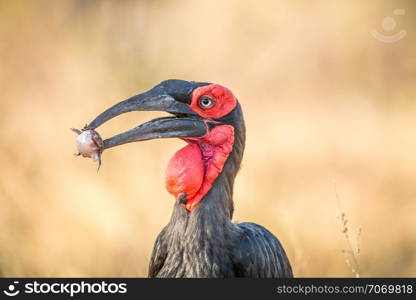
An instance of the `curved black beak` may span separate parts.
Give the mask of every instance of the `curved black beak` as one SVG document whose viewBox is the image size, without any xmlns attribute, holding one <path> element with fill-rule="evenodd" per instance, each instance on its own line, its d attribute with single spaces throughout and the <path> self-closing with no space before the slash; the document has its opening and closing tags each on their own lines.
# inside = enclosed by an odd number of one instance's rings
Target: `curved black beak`
<svg viewBox="0 0 416 300">
<path fill-rule="evenodd" d="M 132 129 L 103 141 L 105 149 L 132 142 L 141 141 L 159 138 L 188 137 L 203 137 L 207 132 L 208 128 L 203 119 L 187 106 L 191 100 L 191 94 L 194 89 L 199 86 L 207 85 L 208 83 L 189 82 L 182 80 L 166 80 L 145 93 L 134 96 L 118 103 L 106 110 L 94 119 L 85 129 L 94 129 L 111 119 L 123 113 L 134 111 L 164 111 L 172 114 L 175 116 L 155 119 L 140 125 Z"/>
</svg>

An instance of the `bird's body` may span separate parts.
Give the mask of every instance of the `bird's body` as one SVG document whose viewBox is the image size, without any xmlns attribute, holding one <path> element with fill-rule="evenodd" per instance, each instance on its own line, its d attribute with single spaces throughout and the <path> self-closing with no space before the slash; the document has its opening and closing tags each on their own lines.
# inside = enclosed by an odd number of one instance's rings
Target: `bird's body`
<svg viewBox="0 0 416 300">
<path fill-rule="evenodd" d="M 292 277 L 292 270 L 286 255 L 280 243 L 268 230 L 261 226 L 253 223 L 241 223 L 237 224 L 225 219 L 214 228 L 211 224 L 211 220 L 207 220 L 202 214 L 204 208 L 201 208 L 201 214 L 196 214 L 192 216 L 179 216 L 182 220 L 169 223 L 159 235 L 154 246 L 149 268 L 149 277 L 186 278 L 229 278 L 238 277 L 261 278 L 271 278 Z M 198 226 L 186 226 L 193 223 Z"/>
<path fill-rule="evenodd" d="M 128 142 L 167 137 L 179 137 L 187 142 L 187 146 L 177 152 L 168 164 L 166 186 L 168 190 L 176 199 L 171 219 L 156 239 L 149 267 L 149 277 L 224 278 L 240 277 L 267 278 L 292 277 L 291 266 L 284 250 L 277 238 L 262 226 L 252 223 L 232 223 L 234 206 L 233 201 L 233 185 L 243 157 L 245 141 L 245 125 L 241 107 L 232 93 L 227 89 L 218 85 L 177 80 L 167 80 L 146 93 L 136 96 L 117 104 L 97 117 L 89 126 L 94 128 L 111 118 L 122 113 L 134 110 L 165 110 L 175 115 L 175 117 L 155 119 L 126 132 L 104 141 L 104 149 Z"/>
</svg>

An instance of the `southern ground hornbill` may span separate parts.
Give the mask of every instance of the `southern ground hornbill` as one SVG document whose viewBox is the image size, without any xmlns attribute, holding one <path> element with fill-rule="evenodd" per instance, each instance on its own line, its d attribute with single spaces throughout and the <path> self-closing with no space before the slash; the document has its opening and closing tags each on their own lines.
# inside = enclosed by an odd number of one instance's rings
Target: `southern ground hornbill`
<svg viewBox="0 0 416 300">
<path fill-rule="evenodd" d="M 234 95 L 226 88 L 216 84 L 178 80 L 166 80 L 148 91 L 123 101 L 106 110 L 88 125 L 85 129 L 94 129 L 115 116 L 132 111 L 164 111 L 170 113 L 171 117 L 157 118 L 104 141 L 104 149 L 131 142 L 162 138 L 180 138 L 188 144 L 176 153 L 170 161 L 166 171 L 166 188 L 176 199 L 171 219 L 158 236 L 154 246 L 149 268 L 149 277 L 245 277 L 258 278 L 293 277 L 290 264 L 283 248 L 275 236 L 263 227 L 253 223 L 233 223 L 233 184 L 242 159 L 245 142 L 245 126 L 241 107 Z"/>
</svg>

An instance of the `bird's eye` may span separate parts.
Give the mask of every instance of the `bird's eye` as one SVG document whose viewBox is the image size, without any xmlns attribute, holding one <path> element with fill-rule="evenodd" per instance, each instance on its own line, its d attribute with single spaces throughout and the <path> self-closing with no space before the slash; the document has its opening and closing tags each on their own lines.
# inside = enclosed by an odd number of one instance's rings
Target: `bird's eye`
<svg viewBox="0 0 416 300">
<path fill-rule="evenodd" d="M 199 106 L 203 109 L 208 109 L 212 107 L 215 103 L 216 102 L 212 99 L 206 96 L 204 96 L 200 98 L 199 102 Z"/>
</svg>

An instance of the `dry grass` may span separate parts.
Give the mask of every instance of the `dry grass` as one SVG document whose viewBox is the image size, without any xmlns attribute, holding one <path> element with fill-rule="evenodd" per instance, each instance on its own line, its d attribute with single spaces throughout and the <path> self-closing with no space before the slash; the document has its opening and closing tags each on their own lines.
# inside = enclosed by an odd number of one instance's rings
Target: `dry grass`
<svg viewBox="0 0 416 300">
<path fill-rule="evenodd" d="M 416 115 L 416 63 L 414 34 L 416 5 L 414 1 L 270 1 L 256 2 L 236 1 L 0 1 L 0 275 L 12 276 L 145 276 L 153 241 L 170 216 L 173 200 L 164 189 L 163 172 L 169 158 L 183 143 L 177 140 L 154 141 L 120 147 L 103 154 L 103 163 L 99 174 L 91 161 L 74 158 L 75 142 L 69 127 L 79 128 L 113 103 L 145 90 L 168 77 L 220 83 L 235 91 L 243 107 L 248 130 L 245 157 L 235 188 L 236 220 L 259 222 L 275 233 L 285 245 L 297 276 L 355 276 L 345 261 L 345 254 L 357 254 L 354 228 L 363 227 L 363 233 L 359 239 L 362 245 L 356 264 L 348 257 L 355 272 L 361 276 L 416 276 L 416 187 L 415 183 Z M 405 8 L 408 15 L 396 17 L 398 27 L 408 30 L 408 36 L 396 44 L 384 44 L 371 37 L 368 30 L 380 27 L 381 19 L 395 8 Z M 123 131 L 160 114 L 154 113 L 131 113 L 108 123 L 99 131 L 104 138 Z M 348 215 L 348 243 L 340 230 L 337 209 L 330 178 L 337 178 L 337 189 L 342 198 L 342 211 Z"/>
<path fill-rule="evenodd" d="M 354 245 L 352 240 L 354 237 L 350 235 L 355 233 L 352 233 L 349 227 L 349 221 L 347 217 L 345 212 L 341 208 L 341 201 L 338 193 L 336 179 L 333 180 L 335 196 L 338 204 L 338 217 L 340 221 L 341 228 L 341 232 L 345 239 L 348 249 L 343 249 L 340 251 L 344 254 L 346 263 L 351 269 L 352 274 L 354 274 L 356 278 L 359 278 L 361 273 L 359 263 L 358 257 L 361 251 L 360 243 L 360 239 L 362 231 L 361 225 L 358 227 L 355 236 L 355 245 Z"/>
</svg>

